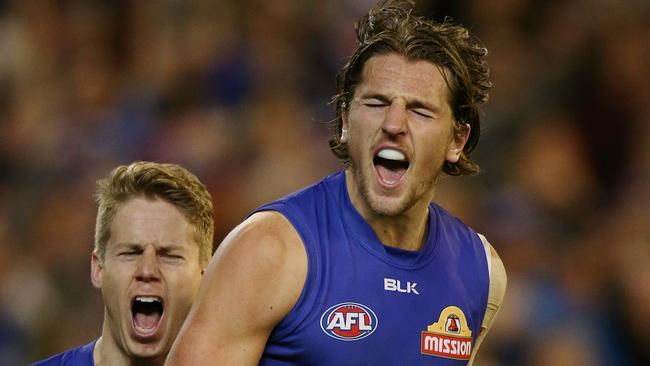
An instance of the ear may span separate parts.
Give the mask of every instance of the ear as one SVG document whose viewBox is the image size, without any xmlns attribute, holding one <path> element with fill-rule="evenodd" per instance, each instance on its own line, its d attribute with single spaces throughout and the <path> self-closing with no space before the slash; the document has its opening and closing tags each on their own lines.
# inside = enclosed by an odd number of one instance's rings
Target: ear
<svg viewBox="0 0 650 366">
<path fill-rule="evenodd" d="M 464 147 L 469 137 L 471 130 L 470 124 L 463 123 L 452 131 L 453 136 L 448 149 L 446 160 L 452 163 L 457 163 L 462 153 Z"/>
<path fill-rule="evenodd" d="M 347 111 L 343 111 L 341 115 L 342 127 L 340 142 L 343 143 L 348 143 L 349 139 L 349 134 L 348 113 Z"/>
<path fill-rule="evenodd" d="M 95 288 L 101 289 L 103 282 L 103 264 L 97 252 L 93 250 L 91 257 L 91 282 Z"/>
</svg>

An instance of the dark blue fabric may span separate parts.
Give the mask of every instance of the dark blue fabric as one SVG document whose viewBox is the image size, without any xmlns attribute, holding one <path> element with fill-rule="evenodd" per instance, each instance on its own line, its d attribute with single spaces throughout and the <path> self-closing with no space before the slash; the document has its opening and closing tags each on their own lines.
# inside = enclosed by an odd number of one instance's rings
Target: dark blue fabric
<svg viewBox="0 0 650 366">
<path fill-rule="evenodd" d="M 442 208 L 434 204 L 429 207 L 429 228 L 426 242 L 420 251 L 407 251 L 385 246 L 379 241 L 374 232 L 352 205 L 346 188 L 344 172 L 338 172 L 318 183 L 258 209 L 257 211 L 275 210 L 287 217 L 301 237 L 308 256 L 308 273 L 303 291 L 296 305 L 276 327 L 269 338 L 260 365 L 461 365 L 467 362 L 421 353 L 421 334 L 431 324 L 438 321 L 442 311 L 449 306 L 458 306 L 466 318 L 473 341 L 479 333 L 487 302 L 489 279 L 485 250 L 477 234 Z M 373 331 L 364 337 L 336 337 L 328 328 L 328 319 L 348 316 L 346 312 L 363 313 L 364 320 L 353 314 L 348 326 L 361 323 Z M 400 280 L 399 291 L 385 290 L 386 281 Z M 335 315 L 327 311 L 338 304 L 344 304 Z"/>
<path fill-rule="evenodd" d="M 44 360 L 32 364 L 31 366 L 94 366 L 93 356 L 93 352 L 96 340 L 88 344 L 74 348 Z"/>
</svg>

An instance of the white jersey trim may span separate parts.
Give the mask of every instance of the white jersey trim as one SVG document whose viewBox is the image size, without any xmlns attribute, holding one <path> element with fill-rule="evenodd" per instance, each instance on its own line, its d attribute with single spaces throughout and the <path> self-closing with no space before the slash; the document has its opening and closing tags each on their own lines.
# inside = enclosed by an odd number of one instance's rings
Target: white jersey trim
<svg viewBox="0 0 650 366">
<path fill-rule="evenodd" d="M 492 267 L 491 252 L 490 245 L 485 236 L 479 233 L 477 233 L 483 245 L 486 256 L 489 277 L 491 274 Z"/>
</svg>

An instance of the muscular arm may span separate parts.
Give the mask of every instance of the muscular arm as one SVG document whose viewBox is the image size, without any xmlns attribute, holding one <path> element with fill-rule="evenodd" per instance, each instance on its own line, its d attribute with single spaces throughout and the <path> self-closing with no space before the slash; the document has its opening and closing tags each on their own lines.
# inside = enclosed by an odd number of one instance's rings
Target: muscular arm
<svg viewBox="0 0 650 366">
<path fill-rule="evenodd" d="M 268 337 L 273 328 L 287 314 L 297 301 L 304 285 L 307 269 L 307 259 L 305 250 L 300 238 L 286 218 L 276 212 L 261 212 L 252 216 L 236 228 L 225 238 L 208 266 L 196 300 L 170 352 L 165 365 L 257 365 Z"/>
<path fill-rule="evenodd" d="M 473 348 L 471 357 L 468 363 L 471 366 L 478 352 L 479 347 L 494 322 L 495 317 L 503 302 L 507 284 L 507 278 L 504 265 L 497 253 L 484 236 L 479 235 L 486 249 L 486 253 L 488 258 L 490 271 L 490 281 L 487 306 L 480 333 L 476 340 Z"/>
</svg>

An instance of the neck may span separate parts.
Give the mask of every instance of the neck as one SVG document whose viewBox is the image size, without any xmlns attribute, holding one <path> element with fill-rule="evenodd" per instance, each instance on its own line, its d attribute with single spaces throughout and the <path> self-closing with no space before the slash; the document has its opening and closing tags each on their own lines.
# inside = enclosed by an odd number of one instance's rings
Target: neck
<svg viewBox="0 0 650 366">
<path fill-rule="evenodd" d="M 428 210 L 430 199 L 420 198 L 414 205 L 402 212 L 394 215 L 383 215 L 378 213 L 371 208 L 369 204 L 358 191 L 353 175 L 348 171 L 346 174 L 346 179 L 349 195 L 353 205 L 365 220 L 371 227 L 383 245 L 414 251 L 421 249 L 426 239 L 428 230 Z M 433 191 L 429 196 L 433 197 Z"/>
<path fill-rule="evenodd" d="M 402 217 L 398 217 L 376 216 L 368 218 L 364 217 L 379 239 L 384 245 L 398 248 L 406 250 L 416 251 L 421 249 L 426 239 L 428 225 L 428 212 L 426 209 L 425 212 L 413 219 L 409 219 Z"/>
</svg>

